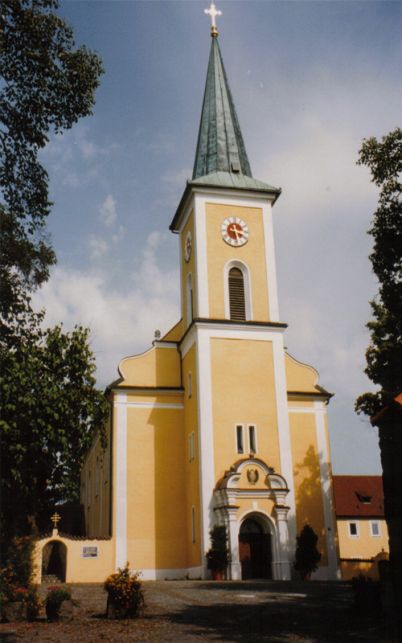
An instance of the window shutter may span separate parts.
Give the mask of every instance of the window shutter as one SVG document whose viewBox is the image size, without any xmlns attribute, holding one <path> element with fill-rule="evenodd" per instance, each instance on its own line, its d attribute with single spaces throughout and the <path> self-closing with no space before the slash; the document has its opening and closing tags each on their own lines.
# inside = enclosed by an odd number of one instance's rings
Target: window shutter
<svg viewBox="0 0 402 643">
<path fill-rule="evenodd" d="M 246 321 L 245 307 L 245 303 L 244 280 L 242 271 L 238 268 L 235 267 L 230 269 L 229 274 L 229 291 L 230 313 L 230 319 L 236 321 Z"/>
</svg>

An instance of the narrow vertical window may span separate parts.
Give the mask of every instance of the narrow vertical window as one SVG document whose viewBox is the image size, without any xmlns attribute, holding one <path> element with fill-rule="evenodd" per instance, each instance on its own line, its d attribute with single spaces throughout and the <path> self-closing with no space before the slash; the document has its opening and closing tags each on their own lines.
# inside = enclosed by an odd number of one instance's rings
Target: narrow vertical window
<svg viewBox="0 0 402 643">
<path fill-rule="evenodd" d="M 244 453 L 244 446 L 243 429 L 243 425 L 237 425 L 236 428 L 236 439 L 237 453 L 242 454 Z"/>
<path fill-rule="evenodd" d="M 192 374 L 190 371 L 188 374 L 188 397 L 191 398 L 192 396 Z"/>
<path fill-rule="evenodd" d="M 189 460 L 190 462 L 194 460 L 195 458 L 195 434 L 193 431 L 188 437 L 188 448 Z"/>
<path fill-rule="evenodd" d="M 186 290 L 187 300 L 187 324 L 190 325 L 193 319 L 193 295 L 192 278 L 191 274 L 188 274 L 187 279 L 187 286 Z"/>
<path fill-rule="evenodd" d="M 244 286 L 244 279 L 242 271 L 236 267 L 230 269 L 228 278 L 229 292 L 230 319 L 236 321 L 246 321 L 245 291 Z"/>
<path fill-rule="evenodd" d="M 253 424 L 248 426 L 249 440 L 249 449 L 250 453 L 256 453 L 257 450 L 256 445 L 256 428 Z"/>
<path fill-rule="evenodd" d="M 191 510 L 191 523 L 192 539 L 192 543 L 195 543 L 196 541 L 195 519 L 195 507 L 193 506 Z"/>
<path fill-rule="evenodd" d="M 371 530 L 371 534 L 373 537 L 377 537 L 380 536 L 380 525 L 378 521 L 371 521 L 370 524 Z"/>
<path fill-rule="evenodd" d="M 358 526 L 357 522 L 349 522 L 349 535 L 352 537 L 357 537 L 358 535 Z"/>
</svg>

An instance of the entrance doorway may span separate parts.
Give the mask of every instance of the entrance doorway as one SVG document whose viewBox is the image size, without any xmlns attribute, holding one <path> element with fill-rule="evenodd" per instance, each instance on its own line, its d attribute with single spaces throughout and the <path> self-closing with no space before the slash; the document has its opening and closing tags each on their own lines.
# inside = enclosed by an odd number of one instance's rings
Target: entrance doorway
<svg viewBox="0 0 402 643">
<path fill-rule="evenodd" d="M 248 518 L 242 523 L 239 534 L 239 552 L 242 574 L 242 579 L 268 579 L 272 578 L 272 557 L 271 534 L 265 532 L 262 525 L 254 518 Z"/>
<path fill-rule="evenodd" d="M 49 541 L 42 550 L 42 582 L 45 577 L 50 577 L 45 580 L 57 580 L 64 583 L 66 578 L 67 549 L 63 542 L 57 541 Z"/>
</svg>

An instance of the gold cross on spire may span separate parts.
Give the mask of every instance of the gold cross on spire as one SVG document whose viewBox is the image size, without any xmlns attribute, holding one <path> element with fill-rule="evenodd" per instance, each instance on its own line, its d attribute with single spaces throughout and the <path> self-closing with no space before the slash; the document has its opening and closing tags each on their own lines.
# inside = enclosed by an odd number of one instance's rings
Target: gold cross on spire
<svg viewBox="0 0 402 643">
<path fill-rule="evenodd" d="M 220 16 L 222 15 L 222 11 L 216 9 L 214 2 L 211 2 L 209 9 L 205 9 L 204 12 L 205 14 L 210 15 L 211 19 L 211 36 L 213 37 L 217 37 L 218 33 L 216 25 L 216 16 Z"/>
<path fill-rule="evenodd" d="M 53 529 L 56 530 L 57 528 L 57 524 L 61 519 L 60 515 L 56 512 L 55 512 L 51 518 L 51 520 L 53 523 Z"/>
</svg>

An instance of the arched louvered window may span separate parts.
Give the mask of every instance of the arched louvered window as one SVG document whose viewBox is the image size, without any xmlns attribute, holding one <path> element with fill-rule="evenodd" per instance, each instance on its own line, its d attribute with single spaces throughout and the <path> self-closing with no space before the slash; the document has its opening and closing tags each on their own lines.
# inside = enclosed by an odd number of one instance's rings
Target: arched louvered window
<svg viewBox="0 0 402 643">
<path fill-rule="evenodd" d="M 244 277 L 242 271 L 236 267 L 232 267 L 229 272 L 228 280 L 229 290 L 230 319 L 236 321 L 246 321 L 245 291 L 244 284 Z"/>
</svg>

